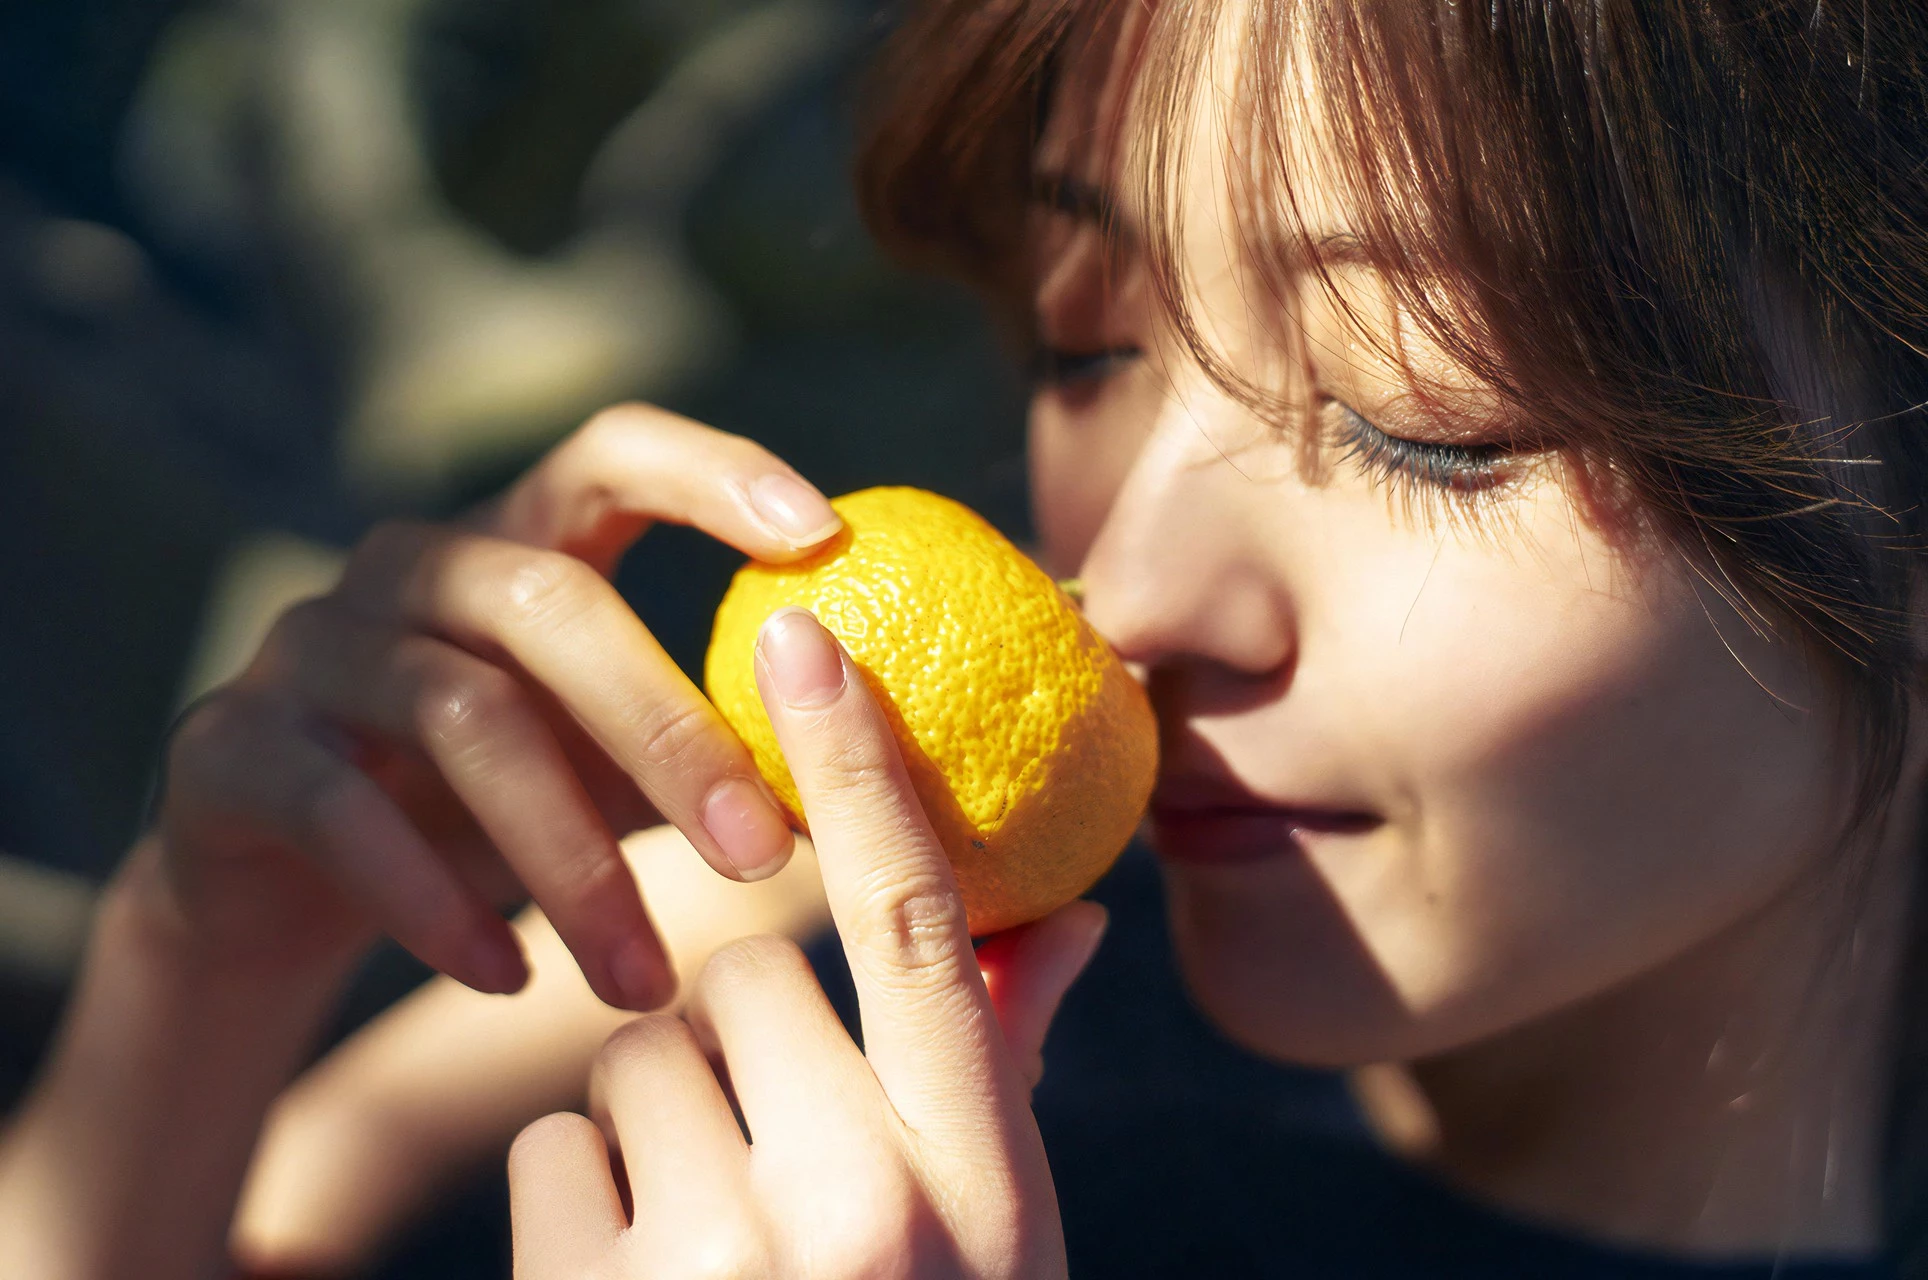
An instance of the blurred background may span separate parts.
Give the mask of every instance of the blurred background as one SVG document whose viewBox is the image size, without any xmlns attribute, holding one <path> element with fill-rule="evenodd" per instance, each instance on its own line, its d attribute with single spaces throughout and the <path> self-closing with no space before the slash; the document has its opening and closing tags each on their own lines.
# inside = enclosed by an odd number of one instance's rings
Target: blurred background
<svg viewBox="0 0 1928 1280">
<path fill-rule="evenodd" d="M 443 517 L 494 491 L 600 405 L 641 397 L 765 442 L 832 494 L 886 480 L 947 491 L 1022 537 L 1021 389 L 969 298 L 881 262 L 856 219 L 848 185 L 854 80 L 888 18 L 869 0 L 65 0 L 0 7 L 0 460 L 0 1100 L 16 1097 L 46 1039 L 82 938 L 90 897 L 136 834 L 160 738 L 181 705 L 237 668 L 280 608 L 325 586 L 369 522 L 395 513 Z M 735 554 L 681 530 L 655 530 L 618 583 L 677 659 L 694 669 Z M 501 1208 L 488 1190 L 423 1231 L 390 1275 L 503 1274 Z M 422 979 L 397 953 L 371 963 L 342 1020 L 349 1028 Z"/>
</svg>

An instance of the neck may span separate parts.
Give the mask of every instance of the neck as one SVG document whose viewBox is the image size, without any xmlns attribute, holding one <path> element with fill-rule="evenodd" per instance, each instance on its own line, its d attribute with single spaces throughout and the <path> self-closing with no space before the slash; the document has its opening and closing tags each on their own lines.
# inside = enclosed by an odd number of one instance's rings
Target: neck
<svg viewBox="0 0 1928 1280">
<path fill-rule="evenodd" d="M 1845 904 L 1843 891 L 1804 884 L 1692 951 L 1612 991 L 1481 1043 L 1418 1063 L 1368 1068 L 1356 1081 L 1368 1115 L 1387 1143 L 1476 1197 L 1527 1218 L 1626 1246 L 1699 1256 L 1862 1255 L 1879 1247 L 1879 1179 L 1890 1051 L 1889 1021 L 1907 925 L 1912 839 L 1883 838 L 1866 880 Z M 1914 813 L 1895 813 L 1903 832 L 1912 832 Z"/>
</svg>

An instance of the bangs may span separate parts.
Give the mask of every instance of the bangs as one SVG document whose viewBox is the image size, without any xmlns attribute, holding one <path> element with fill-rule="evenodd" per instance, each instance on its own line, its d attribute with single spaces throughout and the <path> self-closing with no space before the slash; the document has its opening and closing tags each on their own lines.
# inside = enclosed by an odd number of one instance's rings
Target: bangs
<svg viewBox="0 0 1928 1280">
<path fill-rule="evenodd" d="M 1719 58 L 1718 22 L 1700 5 L 1693 25 L 1666 32 L 1665 6 L 1522 3 L 1359 5 L 1328 0 L 1202 0 L 1158 7 L 1131 121 L 1128 171 L 1148 223 L 1145 249 L 1162 304 L 1193 353 L 1226 389 L 1259 406 L 1267 394 L 1216 356 L 1187 312 L 1181 190 L 1216 49 L 1237 50 L 1222 119 L 1232 170 L 1224 174 L 1247 263 L 1274 297 L 1289 297 L 1311 275 L 1345 312 L 1354 311 L 1330 274 L 1329 229 L 1311 210 L 1337 204 L 1354 254 L 1377 268 L 1400 312 L 1469 377 L 1493 391 L 1523 443 L 1581 450 L 1638 489 L 1648 510 L 1721 522 L 1717 507 L 1672 502 L 1665 491 L 1706 495 L 1698 473 L 1710 469 L 1749 478 L 1786 496 L 1782 511 L 1846 504 L 1865 510 L 1877 494 L 1840 467 L 1850 417 L 1885 412 L 1847 371 L 1860 364 L 1849 315 L 1814 316 L 1813 273 L 1796 229 L 1776 224 L 1774 195 L 1755 178 L 1747 142 L 1786 134 L 1732 105 L 1772 96 L 1754 61 Z M 1383 356 L 1429 389 L 1396 347 L 1354 315 Z M 1685 45 L 1705 46 L 1693 67 L 1668 66 Z M 1309 177 L 1329 194 L 1308 198 Z"/>
<path fill-rule="evenodd" d="M 1400 315 L 1492 396 L 1504 431 L 1561 454 L 1572 493 L 1655 532 L 1753 628 L 1806 647 L 1842 715 L 1842 763 L 1857 783 L 1843 845 L 1870 829 L 1892 800 L 1928 655 L 1915 647 L 1928 531 L 1928 5 L 1911 0 L 1310 0 L 918 0 L 880 64 L 857 179 L 870 227 L 903 261 L 966 278 L 1022 327 L 1029 317 L 1024 212 L 1054 73 L 1084 57 L 1078 33 L 1108 31 L 1123 13 L 1150 24 L 1134 56 L 1124 172 L 1148 230 L 1139 249 L 1177 335 L 1220 386 L 1270 417 L 1293 407 L 1214 351 L 1187 308 L 1181 184 L 1208 88 L 1234 170 L 1221 175 L 1247 271 L 1279 302 L 1315 283 L 1349 311 L 1324 258 L 1309 178 L 1338 200 L 1358 255 L 1377 267 Z M 1898 1040 L 1883 1194 L 1884 1231 L 1904 1273 L 1928 1275 L 1928 1024 L 1909 1014 Z M 1902 1010 L 1928 985 L 1928 933 L 1917 927 Z M 1917 883 L 1915 919 L 1928 910 L 1928 889 Z"/>
<path fill-rule="evenodd" d="M 858 179 L 871 227 L 907 261 L 965 276 L 1020 315 L 1028 305 L 1023 218 L 1054 71 L 1081 55 L 1080 33 L 1108 32 L 1122 16 L 1143 23 L 1122 121 L 1125 179 L 1144 223 L 1143 259 L 1178 337 L 1219 385 L 1269 416 L 1294 408 L 1215 352 L 1189 311 L 1182 261 L 1184 190 L 1202 110 L 1215 113 L 1234 172 L 1221 174 L 1248 269 L 1276 300 L 1316 283 L 1350 312 L 1329 268 L 1308 176 L 1343 209 L 1353 251 L 1377 268 L 1401 316 L 1491 395 L 1502 431 L 1563 456 L 1584 502 L 1658 532 L 1754 629 L 1810 646 L 1841 680 L 1868 762 L 1865 810 L 1892 785 L 1915 662 L 1906 623 L 1928 479 L 1921 406 L 1928 401 L 1927 75 L 1928 13 L 1911 1 L 1822 10 L 1770 0 L 1487 0 L 1362 4 L 1339 0 L 1167 0 L 1150 8 L 1111 0 L 960 0 L 919 9 L 886 61 Z"/>
</svg>

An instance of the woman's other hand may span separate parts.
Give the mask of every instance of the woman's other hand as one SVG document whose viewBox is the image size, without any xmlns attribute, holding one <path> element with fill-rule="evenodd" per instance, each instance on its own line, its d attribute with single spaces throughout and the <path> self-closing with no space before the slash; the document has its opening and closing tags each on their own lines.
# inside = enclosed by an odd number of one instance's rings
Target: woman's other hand
<svg viewBox="0 0 1928 1280">
<path fill-rule="evenodd" d="M 866 1042 L 861 1051 L 845 1033 L 796 946 L 778 938 L 753 939 L 728 947 L 709 963 L 691 994 L 685 1020 L 657 1014 L 629 1023 L 607 1044 L 591 1087 L 600 1127 L 581 1116 L 553 1115 L 524 1131 L 509 1159 L 517 1277 L 528 1280 L 584 1276 L 1063 1276 L 1066 1262 L 1054 1190 L 1028 1099 L 1045 1030 L 1062 995 L 1095 949 L 1105 916 L 1093 903 L 1075 903 L 974 953 L 948 861 L 926 821 L 879 708 L 835 641 L 806 613 L 785 610 L 766 625 L 759 647 L 758 680 L 809 815 L 828 899 L 855 979 Z"/>
<path fill-rule="evenodd" d="M 631 1016 L 596 999 L 538 908 L 530 907 L 515 924 L 535 973 L 526 988 L 510 997 L 482 996 L 443 977 L 430 982 L 362 1028 L 281 1094 L 263 1130 L 229 1239 L 235 1258 L 266 1275 L 344 1277 L 371 1274 L 403 1232 L 437 1202 L 487 1168 L 499 1177 L 504 1156 L 519 1131 L 546 1112 L 584 1107 L 592 1066 L 610 1034 Z M 627 836 L 621 844 L 677 972 L 694 975 L 723 946 L 754 933 L 779 933 L 804 942 L 825 934 L 831 924 L 812 845 L 803 837 L 781 873 L 751 884 L 732 882 L 710 871 L 675 828 L 661 825 Z"/>
<path fill-rule="evenodd" d="M 215 942 L 271 955 L 359 944 L 381 928 L 428 964 L 481 991 L 510 992 L 527 980 L 527 966 L 498 906 L 526 892 L 540 904 L 601 999 L 630 1009 L 654 1008 L 670 996 L 675 981 L 616 842 L 621 834 L 661 819 L 676 824 L 717 872 L 747 881 L 773 874 L 789 856 L 794 839 L 743 746 L 606 580 L 627 547 L 659 519 L 694 526 L 766 562 L 800 558 L 840 527 L 823 496 L 761 447 L 654 408 L 626 405 L 595 417 L 499 499 L 460 524 L 388 523 L 357 548 L 337 589 L 285 613 L 245 674 L 196 706 L 170 745 L 159 823 L 171 885 L 188 923 Z"/>
</svg>

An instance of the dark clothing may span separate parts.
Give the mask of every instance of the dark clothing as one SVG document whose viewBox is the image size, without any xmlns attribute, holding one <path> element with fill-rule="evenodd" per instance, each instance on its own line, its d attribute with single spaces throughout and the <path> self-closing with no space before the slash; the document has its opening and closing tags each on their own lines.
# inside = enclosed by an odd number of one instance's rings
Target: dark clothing
<svg viewBox="0 0 1928 1280">
<path fill-rule="evenodd" d="M 1092 896 L 1110 908 L 1112 927 L 1091 968 L 1072 991 L 1053 1029 L 1035 1105 L 1053 1167 L 1075 1280 L 1126 1280 L 1133 1277 L 1280 1277 L 1298 1280 L 1448 1280 L 1505 1277 L 1560 1280 L 1886 1280 L 1894 1274 L 1885 1265 L 1763 1261 L 1736 1265 L 1686 1265 L 1603 1247 L 1507 1219 L 1450 1191 L 1376 1147 L 1336 1075 L 1273 1065 L 1230 1046 L 1188 1005 L 1170 960 L 1156 866 L 1148 854 L 1134 848 Z M 833 937 L 812 952 L 833 998 L 848 1011 L 852 996 Z"/>
</svg>

